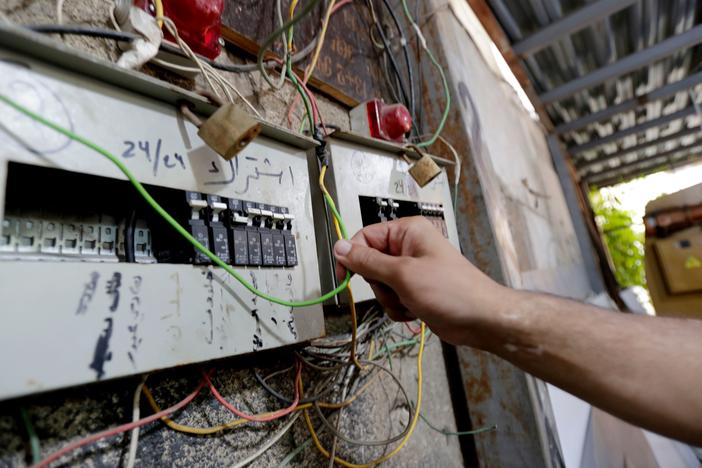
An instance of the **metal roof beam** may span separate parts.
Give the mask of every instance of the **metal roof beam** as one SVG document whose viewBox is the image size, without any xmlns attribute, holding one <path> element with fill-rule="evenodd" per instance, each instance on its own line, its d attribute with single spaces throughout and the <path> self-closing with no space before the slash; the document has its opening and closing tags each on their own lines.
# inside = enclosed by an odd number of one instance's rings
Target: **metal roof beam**
<svg viewBox="0 0 702 468">
<path fill-rule="evenodd" d="M 532 54 L 546 47 L 560 38 L 578 31 L 594 23 L 634 4 L 640 0 L 599 0 L 547 26 L 525 39 L 518 42 L 513 45 L 513 49 L 515 53 L 521 56 Z"/>
<path fill-rule="evenodd" d="M 555 129 L 557 133 L 562 134 L 570 132 L 609 118 L 618 114 L 634 110 L 645 104 L 673 96 L 702 82 L 702 71 L 656 89 L 650 92 L 627 100 L 594 113 L 586 115 L 578 119 L 559 125 Z"/>
<path fill-rule="evenodd" d="M 637 166 L 657 160 L 676 156 L 685 153 L 697 152 L 702 150 L 702 142 L 697 141 L 692 144 L 685 146 L 680 146 L 670 150 L 656 154 L 646 158 L 639 159 L 625 163 L 623 163 L 618 166 L 606 169 L 583 178 L 589 182 L 603 179 L 612 174 L 633 166 Z"/>
<path fill-rule="evenodd" d="M 631 135 L 639 133 L 649 129 L 664 125 L 673 121 L 681 119 L 696 113 L 694 106 L 688 106 L 682 110 L 647 121 L 635 126 L 627 128 L 603 137 L 593 139 L 586 143 L 568 148 L 569 152 L 574 155 L 582 153 L 619 140 Z"/>
<path fill-rule="evenodd" d="M 694 135 L 700 133 L 700 127 L 694 126 L 691 128 L 687 128 L 663 137 L 660 137 L 654 140 L 644 142 L 611 154 L 607 154 L 591 160 L 582 160 L 575 165 L 578 170 L 585 170 L 595 165 L 600 164 L 615 159 L 619 159 L 628 154 L 637 153 L 642 150 L 670 141 L 681 139 L 687 136 Z"/>
<path fill-rule="evenodd" d="M 659 161 L 658 158 L 652 158 L 642 167 L 638 167 L 620 174 L 616 174 L 609 177 L 595 179 L 597 180 L 587 181 L 588 184 L 592 184 L 601 187 L 621 183 L 636 177 L 648 175 L 659 170 L 659 167 L 665 165 L 668 169 L 672 169 L 702 160 L 702 146 L 695 151 L 690 152 L 690 154 L 671 162 L 667 161 Z"/>
<path fill-rule="evenodd" d="M 539 97 L 542 103 L 547 104 L 564 99 L 578 92 L 592 87 L 614 78 L 643 67 L 681 50 L 698 44 L 702 42 L 702 25 L 698 25 L 685 32 L 658 43 L 648 48 L 627 56 L 609 65 L 604 66 L 581 77 L 568 82 L 560 86 L 541 94 Z"/>
</svg>

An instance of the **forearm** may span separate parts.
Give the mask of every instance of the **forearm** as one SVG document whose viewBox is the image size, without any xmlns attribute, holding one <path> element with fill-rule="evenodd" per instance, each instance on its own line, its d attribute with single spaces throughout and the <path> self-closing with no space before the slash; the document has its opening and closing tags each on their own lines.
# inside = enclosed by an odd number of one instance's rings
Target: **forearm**
<svg viewBox="0 0 702 468">
<path fill-rule="evenodd" d="M 521 292 L 512 292 L 502 300 L 496 315 L 489 325 L 492 338 L 484 346 L 490 351 L 504 358 L 537 377 L 547 381 L 609 412 L 633 423 L 698 445 L 702 445 L 702 322 L 690 320 L 654 318 L 618 313 L 547 295 Z"/>
</svg>

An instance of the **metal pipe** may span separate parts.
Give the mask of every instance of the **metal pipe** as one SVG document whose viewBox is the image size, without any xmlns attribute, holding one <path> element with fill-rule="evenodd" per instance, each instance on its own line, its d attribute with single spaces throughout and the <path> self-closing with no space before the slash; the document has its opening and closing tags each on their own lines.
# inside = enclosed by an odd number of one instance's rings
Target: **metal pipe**
<svg viewBox="0 0 702 468">
<path fill-rule="evenodd" d="M 548 46 L 564 36 L 569 35 L 638 2 L 638 0 L 599 0 L 551 24 L 525 39 L 513 45 L 513 49 L 515 53 L 521 56 L 532 54 Z"/>
<path fill-rule="evenodd" d="M 556 88 L 541 94 L 538 99 L 544 104 L 549 104 L 563 99 L 585 89 L 590 88 L 611 79 L 643 67 L 668 56 L 682 49 L 702 43 L 702 25 L 698 25 L 681 34 L 672 37 L 641 51 L 629 55 L 608 66 L 601 67 L 582 77 L 566 83 Z"/>
<path fill-rule="evenodd" d="M 700 129 L 697 127 L 691 127 L 654 140 L 644 142 L 611 154 L 607 154 L 591 160 L 583 160 L 577 163 L 575 167 L 579 170 L 585 170 L 593 166 L 612 160 L 621 158 L 626 155 L 636 153 L 640 151 L 666 142 L 675 140 L 700 133 Z M 679 145 L 679 147 L 684 147 L 687 145 Z"/>
<path fill-rule="evenodd" d="M 652 120 L 650 120 L 635 126 L 627 128 L 603 137 L 594 139 L 586 143 L 568 148 L 568 150 L 573 156 L 619 140 L 627 136 L 636 134 L 649 129 L 661 126 L 670 122 L 681 119 L 696 113 L 694 106 L 689 106 L 681 110 Z"/>
<path fill-rule="evenodd" d="M 670 97 L 682 91 L 692 87 L 702 82 L 702 72 L 698 72 L 683 79 L 658 88 L 646 94 L 640 95 L 622 102 L 616 105 L 608 107 L 598 112 L 586 115 L 576 120 L 558 125 L 555 129 L 557 133 L 562 134 L 567 133 L 606 119 L 620 113 L 635 110 L 646 103 Z"/>
</svg>

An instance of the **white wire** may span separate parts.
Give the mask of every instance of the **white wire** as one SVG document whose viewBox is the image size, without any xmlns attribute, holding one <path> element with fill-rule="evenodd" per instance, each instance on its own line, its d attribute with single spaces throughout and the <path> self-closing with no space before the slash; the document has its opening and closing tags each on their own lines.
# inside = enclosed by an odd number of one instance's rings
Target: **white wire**
<svg viewBox="0 0 702 468">
<path fill-rule="evenodd" d="M 140 427 L 135 427 L 131 432 L 130 439 L 130 443 L 127 461 L 124 468 L 134 468 L 138 446 Z M 132 416 L 134 421 L 138 421 L 140 418 L 140 399 L 143 387 L 149 374 L 143 376 L 141 381 L 136 388 L 134 395 Z"/>
<path fill-rule="evenodd" d="M 296 421 L 300 416 L 300 412 L 295 413 L 279 432 L 270 439 L 253 454 L 245 459 L 235 464 L 232 468 L 242 468 L 250 463 L 254 461 L 262 455 L 272 446 L 280 440 L 292 427 Z"/>
<path fill-rule="evenodd" d="M 439 135 L 438 138 L 448 147 L 451 152 L 453 156 L 455 161 L 454 172 L 454 192 L 453 205 L 454 213 L 456 210 L 458 193 L 458 189 L 461 175 L 462 159 L 457 151 L 446 139 Z"/>
<path fill-rule="evenodd" d="M 56 6 L 55 4 L 56 10 L 56 20 L 58 25 L 62 25 L 63 23 L 63 8 L 64 0 L 56 0 Z"/>
<path fill-rule="evenodd" d="M 219 91 L 222 91 L 230 102 L 234 101 L 233 97 L 229 91 L 230 88 L 259 118 L 263 118 L 256 108 L 246 99 L 234 85 L 225 79 L 210 65 L 200 60 L 198 56 L 192 50 L 179 36 L 175 23 L 169 17 L 161 17 L 156 20 L 163 20 L 163 23 L 176 40 L 177 44 L 188 57 L 195 62 L 209 86 L 216 95 L 221 98 L 222 96 Z M 218 83 L 216 87 L 214 83 Z"/>
</svg>

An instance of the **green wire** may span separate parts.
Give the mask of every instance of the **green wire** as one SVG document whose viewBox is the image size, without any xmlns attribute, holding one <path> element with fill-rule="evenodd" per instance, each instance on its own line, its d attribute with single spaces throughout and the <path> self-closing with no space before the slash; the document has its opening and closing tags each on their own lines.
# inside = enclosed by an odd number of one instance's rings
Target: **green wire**
<svg viewBox="0 0 702 468">
<path fill-rule="evenodd" d="M 299 301 L 290 301 L 278 298 L 263 292 L 251 285 L 236 271 L 196 239 L 173 218 L 148 192 L 121 160 L 107 150 L 61 126 L 50 121 L 26 108 L 0 93 L 0 100 L 23 114 L 81 144 L 107 158 L 122 172 L 151 207 L 181 235 L 196 248 L 237 280 L 250 292 L 270 302 L 289 307 L 304 307 L 322 303 L 342 292 L 349 285 L 350 275 L 348 271 L 345 278 L 337 288 L 317 298 Z M 341 226 L 345 239 L 347 237 L 343 222 L 335 206 L 331 205 L 332 212 Z M 328 203 L 330 198 L 325 197 Z"/>
<path fill-rule="evenodd" d="M 288 454 L 280 463 L 277 468 L 283 468 L 289 465 L 291 461 L 299 455 L 303 451 L 312 443 L 312 438 L 310 437 Z"/>
<path fill-rule="evenodd" d="M 422 43 L 423 47 L 433 64 L 439 72 L 443 83 L 445 100 L 446 103 L 444 111 L 438 126 L 432 137 L 427 141 L 416 143 L 417 147 L 427 147 L 435 143 L 439 136 L 442 132 L 447 120 L 451 105 L 451 96 L 444 70 L 428 47 L 419 27 L 410 13 L 406 0 L 402 0 L 403 8 L 406 16 L 414 28 Z"/>
<path fill-rule="evenodd" d="M 34 465 L 38 464 L 41 460 L 41 455 L 40 442 L 32 424 L 28 414 L 25 408 L 21 406 L 20 410 L 20 414 L 27 433 L 29 437 L 31 453 L 32 457 L 32 464 Z"/>
<path fill-rule="evenodd" d="M 457 432 L 444 430 L 439 428 L 435 426 L 420 412 L 420 417 L 429 427 L 435 431 L 448 436 L 458 436 L 473 435 L 486 432 L 497 430 L 497 425 L 488 426 L 481 428 L 473 430 L 467 431 L 459 431 Z"/>
<path fill-rule="evenodd" d="M 257 57 L 257 65 L 267 83 L 272 86 L 275 86 L 273 82 L 268 75 L 263 64 L 263 60 L 265 53 L 277 38 L 288 29 L 292 33 L 292 27 L 304 18 L 321 0 L 310 0 L 298 14 L 275 30 L 271 35 L 267 37 L 263 44 L 260 46 Z"/>
</svg>

